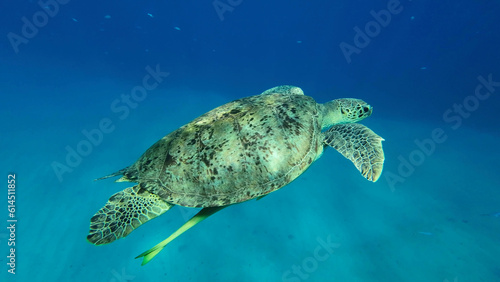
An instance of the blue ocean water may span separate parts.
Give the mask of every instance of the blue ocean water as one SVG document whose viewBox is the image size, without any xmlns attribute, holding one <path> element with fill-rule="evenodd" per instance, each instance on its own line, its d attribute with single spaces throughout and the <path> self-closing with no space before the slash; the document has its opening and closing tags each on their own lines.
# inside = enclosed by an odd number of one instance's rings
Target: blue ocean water
<svg viewBox="0 0 500 282">
<path fill-rule="evenodd" d="M 236 0 L 195 1 L 124 1 L 21 0 L 0 2 L 0 32 L 1 158 L 0 245 L 1 281 L 423 281 L 500 281 L 500 186 L 498 163 L 500 88 L 500 17 L 499 1 L 431 1 L 427 0 L 341 1 L 258 1 Z M 364 179 L 350 162 L 330 148 L 296 181 L 258 201 L 249 201 L 225 209 L 177 238 L 145 267 L 135 257 L 167 237 L 197 212 L 193 209 L 177 207 L 112 244 L 97 247 L 86 241 L 90 219 L 112 194 L 132 185 L 95 179 L 128 166 L 161 137 L 219 105 L 284 84 L 297 85 L 320 103 L 345 96 L 363 99 L 374 107 L 373 115 L 362 122 L 384 138 L 385 166 L 381 178 L 375 184 Z M 10 175 L 15 175 L 15 187 L 9 188 Z"/>
</svg>

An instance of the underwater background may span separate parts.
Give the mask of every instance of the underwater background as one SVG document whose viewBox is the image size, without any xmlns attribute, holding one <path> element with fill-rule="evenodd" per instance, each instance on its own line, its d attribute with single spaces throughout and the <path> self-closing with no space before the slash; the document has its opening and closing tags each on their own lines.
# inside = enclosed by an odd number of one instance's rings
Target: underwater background
<svg viewBox="0 0 500 282">
<path fill-rule="evenodd" d="M 499 168 L 500 52 L 500 1 L 361 0 L 343 1 L 259 1 L 237 0 L 193 1 L 134 1 L 18 0 L 0 2 L 0 53 L 0 150 L 1 154 L 0 223 L 0 281 L 424 281 L 500 281 L 500 172 Z M 294 182 L 258 201 L 250 201 L 227 208 L 177 238 L 145 267 L 135 257 L 167 237 L 196 213 L 196 209 L 176 207 L 110 245 L 94 246 L 86 241 L 91 216 L 115 193 L 134 184 L 93 180 L 128 166 L 160 138 L 202 114 L 224 103 L 284 84 L 299 86 L 319 103 L 346 96 L 362 99 L 374 107 L 373 115 L 362 122 L 384 138 L 385 166 L 381 178 L 374 184 L 363 178 L 352 164 L 331 148 Z M 146 91 L 142 91 L 146 75 L 154 78 Z M 9 189 L 9 175 L 15 175 L 15 189 Z"/>
</svg>

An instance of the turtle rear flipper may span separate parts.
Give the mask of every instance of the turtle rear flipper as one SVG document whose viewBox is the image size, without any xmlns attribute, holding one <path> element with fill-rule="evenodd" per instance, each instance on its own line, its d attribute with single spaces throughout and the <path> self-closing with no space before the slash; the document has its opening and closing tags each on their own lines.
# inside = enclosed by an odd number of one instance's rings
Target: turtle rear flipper
<svg viewBox="0 0 500 282">
<path fill-rule="evenodd" d="M 352 123 L 350 124 L 338 124 L 333 126 L 323 134 L 325 134 L 324 143 L 334 148 L 345 157 L 353 162 L 356 167 L 364 177 L 373 182 L 377 181 L 382 172 L 384 160 L 385 159 L 382 147 L 382 142 L 384 139 L 365 126 L 360 124 Z"/>
<path fill-rule="evenodd" d="M 302 89 L 298 87 L 289 85 L 282 85 L 280 86 L 274 87 L 263 92 L 259 95 L 277 94 L 290 95 L 304 95 L 304 93 Z"/>
<path fill-rule="evenodd" d="M 102 208 L 91 218 L 89 234 L 86 239 L 91 243 L 97 245 L 107 244 L 126 236 L 135 229 L 146 222 L 162 214 L 171 208 L 174 205 L 161 200 L 158 196 L 151 193 L 138 185 L 130 187 L 111 196 L 106 205 Z"/>
</svg>

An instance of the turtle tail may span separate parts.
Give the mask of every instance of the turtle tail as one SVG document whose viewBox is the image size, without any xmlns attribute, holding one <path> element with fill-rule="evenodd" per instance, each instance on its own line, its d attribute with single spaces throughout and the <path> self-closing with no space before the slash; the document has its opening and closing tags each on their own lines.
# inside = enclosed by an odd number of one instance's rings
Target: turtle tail
<svg viewBox="0 0 500 282">
<path fill-rule="evenodd" d="M 128 170 L 128 167 L 125 168 L 111 174 L 95 179 L 94 181 L 102 180 L 113 177 L 117 176 L 122 175 Z"/>
<path fill-rule="evenodd" d="M 101 180 L 117 176 L 123 175 L 123 176 L 115 181 L 116 182 L 137 182 L 138 178 L 137 171 L 133 169 L 132 170 L 130 166 L 120 170 L 109 175 L 107 175 L 103 177 L 95 179 L 95 181 L 100 180 Z"/>
<path fill-rule="evenodd" d="M 87 239 L 90 243 L 97 245 L 107 244 L 121 238 L 125 237 L 141 225 L 150 220 L 162 214 L 168 210 L 174 205 L 161 200 L 158 196 L 149 192 L 139 185 L 135 185 L 117 193 L 111 196 L 106 205 L 102 208 L 91 218 L 90 229 Z"/>
</svg>

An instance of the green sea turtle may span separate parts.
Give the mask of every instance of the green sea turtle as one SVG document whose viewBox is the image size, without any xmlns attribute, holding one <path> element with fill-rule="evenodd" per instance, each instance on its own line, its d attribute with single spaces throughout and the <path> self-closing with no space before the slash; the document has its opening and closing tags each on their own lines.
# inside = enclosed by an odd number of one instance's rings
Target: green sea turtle
<svg viewBox="0 0 500 282">
<path fill-rule="evenodd" d="M 348 98 L 338 99 L 322 104 L 316 103 L 312 97 L 306 96 L 300 88 L 292 86 L 278 86 L 255 96 L 246 97 L 223 105 L 203 115 L 167 135 L 153 145 L 133 165 L 100 179 L 122 175 L 118 182 L 125 181 L 134 182 L 139 184 L 112 195 L 107 203 L 91 219 L 88 241 L 96 245 L 106 244 L 126 236 L 142 224 L 164 213 L 175 205 L 204 208 L 167 239 L 138 257 L 144 257 L 142 265 L 146 264 L 172 240 L 207 217 L 227 206 L 256 198 L 260 198 L 287 185 L 301 174 L 316 160 L 321 156 L 325 147 L 333 147 L 354 164 L 364 177 L 371 181 L 377 181 L 382 171 L 384 159 L 382 144 L 383 139 L 367 127 L 354 123 L 371 115 L 373 108 L 362 100 Z"/>
</svg>

